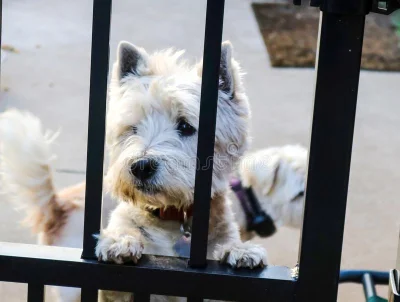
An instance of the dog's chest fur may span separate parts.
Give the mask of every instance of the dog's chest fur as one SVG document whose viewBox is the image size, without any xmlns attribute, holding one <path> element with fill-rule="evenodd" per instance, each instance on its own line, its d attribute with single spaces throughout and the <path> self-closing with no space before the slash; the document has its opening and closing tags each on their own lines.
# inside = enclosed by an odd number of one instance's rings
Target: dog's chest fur
<svg viewBox="0 0 400 302">
<path fill-rule="evenodd" d="M 180 230 L 181 223 L 177 221 L 164 221 L 156 218 L 158 221 L 153 224 L 146 226 L 142 226 L 140 230 L 143 236 L 146 241 L 144 245 L 144 253 L 147 254 L 159 255 L 170 256 L 178 256 L 174 250 L 174 246 L 177 241 L 183 236 Z"/>
<path fill-rule="evenodd" d="M 144 247 L 143 253 L 147 254 L 169 256 L 178 256 L 174 250 L 174 245 L 183 235 L 181 232 L 181 222 L 173 220 L 163 220 L 156 216 L 150 211 L 133 204 L 123 202 L 118 205 L 116 210 L 122 217 L 131 227 L 136 229 L 140 232 Z"/>
</svg>

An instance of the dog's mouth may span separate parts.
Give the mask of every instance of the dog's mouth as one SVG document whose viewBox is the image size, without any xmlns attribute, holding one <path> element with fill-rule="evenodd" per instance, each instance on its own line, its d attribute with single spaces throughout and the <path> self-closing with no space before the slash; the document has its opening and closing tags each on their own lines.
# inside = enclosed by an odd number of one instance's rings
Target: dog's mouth
<svg viewBox="0 0 400 302">
<path fill-rule="evenodd" d="M 135 184 L 136 189 L 143 193 L 147 195 L 154 195 L 160 192 L 161 190 L 160 188 L 154 185 L 149 183 L 139 182 L 135 182 L 134 186 Z"/>
</svg>

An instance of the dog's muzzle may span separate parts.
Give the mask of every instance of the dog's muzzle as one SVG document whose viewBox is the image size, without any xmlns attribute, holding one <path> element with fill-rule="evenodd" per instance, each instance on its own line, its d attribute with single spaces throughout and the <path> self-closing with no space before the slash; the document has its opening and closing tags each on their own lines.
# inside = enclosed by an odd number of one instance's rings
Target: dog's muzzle
<svg viewBox="0 0 400 302">
<path fill-rule="evenodd" d="M 257 233 L 260 237 L 268 237 L 273 235 L 277 230 L 273 220 L 270 215 L 263 210 L 251 187 L 247 188 L 243 188 L 240 180 L 236 178 L 233 178 L 230 183 L 232 189 L 239 200 L 246 217 L 247 225 L 247 231 L 253 231 Z"/>
<path fill-rule="evenodd" d="M 141 159 L 133 163 L 130 168 L 131 174 L 134 178 L 134 184 L 137 189 L 146 194 L 154 195 L 160 191 L 159 187 L 155 185 L 153 181 L 158 169 L 158 163 L 156 160 L 147 158 L 145 159 Z"/>
<path fill-rule="evenodd" d="M 156 173 L 158 168 L 158 162 L 152 159 L 142 159 L 135 162 L 131 165 L 131 171 L 134 176 L 141 182 L 143 183 L 147 181 L 153 177 Z"/>
<path fill-rule="evenodd" d="M 249 222 L 248 223 L 247 227 L 248 231 L 254 231 L 261 237 L 269 237 L 273 235 L 277 230 L 273 220 L 272 220 L 271 216 L 270 216 L 264 212 L 263 212 L 256 216 Z"/>
</svg>

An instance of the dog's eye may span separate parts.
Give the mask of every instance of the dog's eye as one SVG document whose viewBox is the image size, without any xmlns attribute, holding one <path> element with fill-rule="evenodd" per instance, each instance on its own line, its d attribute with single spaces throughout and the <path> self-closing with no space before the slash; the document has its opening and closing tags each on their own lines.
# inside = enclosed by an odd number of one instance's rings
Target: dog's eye
<svg viewBox="0 0 400 302">
<path fill-rule="evenodd" d="M 196 131 L 197 130 L 184 119 L 179 119 L 177 125 L 177 130 L 181 136 L 189 136 L 193 135 Z"/>
<path fill-rule="evenodd" d="M 136 126 L 133 126 L 132 125 L 131 130 L 133 134 L 137 134 L 137 133 L 138 130 Z"/>
</svg>

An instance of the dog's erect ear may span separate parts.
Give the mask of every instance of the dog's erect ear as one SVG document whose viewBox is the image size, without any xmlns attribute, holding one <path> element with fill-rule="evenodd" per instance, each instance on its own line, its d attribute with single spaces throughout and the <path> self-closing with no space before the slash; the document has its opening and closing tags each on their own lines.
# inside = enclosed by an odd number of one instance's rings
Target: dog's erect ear
<svg viewBox="0 0 400 302">
<path fill-rule="evenodd" d="M 122 41 L 118 47 L 117 61 L 119 69 L 119 80 L 120 80 L 130 75 L 138 76 L 142 76 L 147 71 L 148 67 L 148 54 L 143 48 L 139 48 L 128 42 Z"/>
<path fill-rule="evenodd" d="M 232 65 L 232 53 L 233 49 L 232 44 L 228 41 L 222 42 L 221 51 L 220 69 L 219 74 L 219 89 L 231 97 L 233 97 L 234 93 L 234 73 Z"/>
<path fill-rule="evenodd" d="M 237 64 L 232 57 L 233 47 L 229 41 L 222 42 L 221 49 L 220 69 L 219 74 L 219 90 L 228 95 L 230 99 L 233 98 L 235 91 L 235 78 L 239 76 L 238 73 L 238 68 Z M 203 66 L 203 62 L 198 64 L 197 71 L 198 76 L 202 78 Z"/>
</svg>

